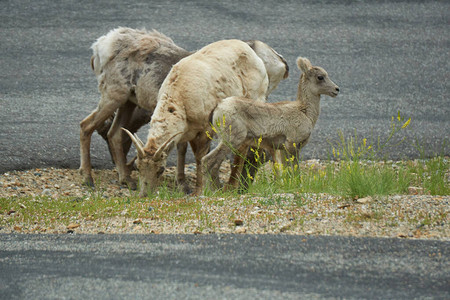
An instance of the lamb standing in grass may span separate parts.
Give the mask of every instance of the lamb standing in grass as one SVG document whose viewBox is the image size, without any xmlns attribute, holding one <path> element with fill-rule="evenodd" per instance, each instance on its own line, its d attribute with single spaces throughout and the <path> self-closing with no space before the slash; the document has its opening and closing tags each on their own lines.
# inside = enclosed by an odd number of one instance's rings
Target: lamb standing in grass
<svg viewBox="0 0 450 300">
<path fill-rule="evenodd" d="M 212 177 L 213 185 L 219 187 L 219 176 L 214 176 L 223 161 L 232 149 L 236 149 L 241 157 L 245 157 L 248 147 L 253 146 L 260 140 L 259 147 L 269 151 L 273 159 L 275 159 L 275 149 L 284 149 L 291 155 L 296 156 L 298 152 L 308 141 L 320 113 L 320 95 L 324 94 L 335 98 L 339 92 L 339 87 L 329 79 L 327 72 L 321 67 L 312 66 L 308 59 L 299 57 L 296 64 L 302 72 L 299 82 L 296 101 L 287 101 L 275 103 L 265 103 L 253 101 L 242 97 L 230 97 L 220 102 L 213 114 L 212 123 L 218 133 L 220 141 L 217 147 L 202 159 L 202 169 Z M 242 169 L 242 161 L 238 166 Z"/>
</svg>

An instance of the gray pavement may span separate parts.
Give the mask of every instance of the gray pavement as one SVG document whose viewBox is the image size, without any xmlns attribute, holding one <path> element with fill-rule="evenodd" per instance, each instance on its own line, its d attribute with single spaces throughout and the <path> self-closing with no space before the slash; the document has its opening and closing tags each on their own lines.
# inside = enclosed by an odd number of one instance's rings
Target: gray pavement
<svg viewBox="0 0 450 300">
<path fill-rule="evenodd" d="M 0 236 L 0 299 L 7 299 L 450 299 L 450 285 L 449 242 L 438 241 L 336 237 L 268 235 L 61 235 L 4 235 Z"/>
<path fill-rule="evenodd" d="M 282 82 L 269 101 L 294 99 L 299 72 L 294 65 L 298 55 L 308 57 L 315 64 L 326 68 L 332 79 L 341 87 L 341 94 L 335 99 L 324 97 L 322 101 L 322 112 L 309 144 L 303 149 L 304 158 L 327 158 L 330 148 L 326 140 L 337 140 L 337 130 L 342 129 L 346 135 L 358 132 L 358 137 L 385 137 L 388 133 L 391 116 L 396 115 L 398 110 L 412 119 L 405 144 L 390 151 L 389 157 L 395 159 L 405 157 L 416 158 L 422 155 L 412 145 L 416 139 L 424 149 L 426 157 L 437 153 L 450 154 L 448 142 L 450 129 L 448 93 L 449 89 L 450 5 L 449 1 L 313 1 L 188 1 L 41 1 L 19 0 L 1 2 L 0 15 L 0 172 L 47 166 L 79 168 L 79 122 L 95 108 L 99 98 L 96 80 L 90 68 L 91 45 L 98 37 L 119 26 L 154 28 L 173 38 L 176 43 L 189 50 L 198 49 L 211 42 L 225 38 L 259 39 L 268 43 L 286 58 L 292 70 L 289 79 Z M 106 145 L 96 133 L 93 138 L 92 159 L 95 168 L 112 168 Z M 142 138 L 146 138 L 147 128 L 138 132 Z"/>
</svg>

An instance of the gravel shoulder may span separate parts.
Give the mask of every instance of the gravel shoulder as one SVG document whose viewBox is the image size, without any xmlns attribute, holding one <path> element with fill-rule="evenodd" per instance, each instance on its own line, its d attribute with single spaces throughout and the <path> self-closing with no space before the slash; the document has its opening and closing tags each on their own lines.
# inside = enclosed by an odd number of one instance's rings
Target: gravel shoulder
<svg viewBox="0 0 450 300">
<path fill-rule="evenodd" d="M 123 207 L 123 212 L 110 217 L 94 218 L 79 216 L 72 217 L 71 222 L 54 220 L 50 225 L 44 220 L 31 223 L 21 223 L 17 217 L 26 207 L 21 199 L 31 199 L 32 203 L 38 203 L 42 198 L 62 201 L 87 200 L 95 196 L 102 199 L 134 197 L 134 192 L 117 185 L 117 173 L 113 170 L 95 170 L 94 178 L 100 178 L 101 184 L 100 192 L 95 193 L 80 184 L 81 180 L 77 170 L 67 169 L 46 168 L 9 172 L 0 175 L 0 198 L 11 202 L 13 209 L 0 206 L 1 218 L 0 233 L 77 233 L 96 234 L 100 233 L 113 234 L 117 233 L 168 234 L 190 233 L 195 234 L 209 233 L 270 234 L 317 235 L 381 237 L 393 237 L 413 239 L 427 239 L 450 240 L 449 208 L 450 196 L 438 196 L 414 194 L 383 197 L 368 197 L 354 201 L 327 194 L 273 194 L 269 196 L 241 195 L 233 198 L 187 197 L 171 200 L 150 199 L 143 202 L 143 211 L 164 206 L 168 202 L 177 207 L 193 204 L 197 205 L 196 216 L 187 216 L 183 218 L 181 214 L 192 211 L 181 209 L 169 216 L 160 217 L 157 208 L 151 217 L 127 217 L 127 208 Z M 193 183 L 195 166 L 187 165 L 187 178 Z M 173 179 L 176 170 L 172 166 L 166 173 L 166 179 Z M 222 171 L 222 175 L 228 173 L 229 167 L 225 166 Z"/>
</svg>

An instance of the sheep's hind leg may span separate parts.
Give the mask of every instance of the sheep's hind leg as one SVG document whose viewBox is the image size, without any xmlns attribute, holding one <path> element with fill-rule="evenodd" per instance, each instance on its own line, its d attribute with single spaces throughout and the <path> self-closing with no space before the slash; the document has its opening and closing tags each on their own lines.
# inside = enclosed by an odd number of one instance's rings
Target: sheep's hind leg
<svg viewBox="0 0 450 300">
<path fill-rule="evenodd" d="M 90 156 L 90 149 L 91 139 L 93 132 L 105 122 L 110 116 L 114 114 L 115 110 L 119 107 L 126 101 L 126 97 L 123 101 L 112 101 L 108 98 L 102 96 L 97 108 L 93 112 L 80 122 L 80 167 L 79 171 L 83 178 L 84 183 L 89 186 L 94 187 L 94 183 L 92 175 L 92 168 Z"/>
<path fill-rule="evenodd" d="M 119 176 L 119 183 L 127 186 L 133 190 L 137 188 L 136 181 L 131 178 L 131 169 L 127 164 L 127 160 L 125 152 L 123 148 L 123 138 L 125 137 L 125 133 L 119 128 L 123 127 L 127 127 L 127 126 L 136 107 L 137 106 L 133 103 L 129 101 L 119 108 L 115 117 L 112 125 L 108 133 L 108 140 L 111 151 Z"/>
<path fill-rule="evenodd" d="M 139 107 L 136 107 L 132 113 L 131 118 L 128 122 L 128 124 L 125 124 L 125 128 L 129 130 L 133 134 L 137 132 L 141 127 L 149 123 L 151 119 L 152 112 L 149 111 Z M 125 156 L 127 155 L 131 146 L 132 142 L 130 138 L 127 134 L 124 134 L 122 138 L 123 151 Z"/>
</svg>

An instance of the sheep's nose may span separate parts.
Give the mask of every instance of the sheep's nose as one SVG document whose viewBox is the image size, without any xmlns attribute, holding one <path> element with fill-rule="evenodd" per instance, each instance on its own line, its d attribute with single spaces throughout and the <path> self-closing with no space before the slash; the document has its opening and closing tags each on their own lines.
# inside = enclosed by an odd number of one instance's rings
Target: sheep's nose
<svg viewBox="0 0 450 300">
<path fill-rule="evenodd" d="M 340 91 L 339 87 L 336 87 L 337 88 L 335 89 L 338 93 Z"/>
</svg>

